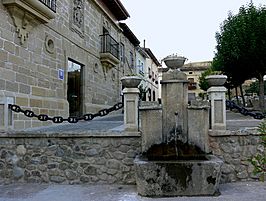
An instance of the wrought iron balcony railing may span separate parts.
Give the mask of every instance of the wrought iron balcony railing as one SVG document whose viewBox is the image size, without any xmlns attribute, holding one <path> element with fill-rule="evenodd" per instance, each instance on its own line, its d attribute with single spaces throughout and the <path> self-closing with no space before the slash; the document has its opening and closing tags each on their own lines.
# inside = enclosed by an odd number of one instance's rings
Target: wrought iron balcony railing
<svg viewBox="0 0 266 201">
<path fill-rule="evenodd" d="M 144 76 L 144 72 L 141 70 L 139 70 L 139 74 L 143 76 Z"/>
<path fill-rule="evenodd" d="M 117 41 L 108 34 L 102 34 L 104 35 L 100 35 L 101 39 L 101 53 L 109 53 L 111 54 L 118 59 L 119 59 L 119 45 Z"/>
<path fill-rule="evenodd" d="M 56 0 L 38 0 L 41 2 L 53 11 L 56 12 Z"/>
<path fill-rule="evenodd" d="M 197 83 L 195 82 L 189 82 L 188 85 L 188 90 L 193 90 L 197 89 Z"/>
</svg>

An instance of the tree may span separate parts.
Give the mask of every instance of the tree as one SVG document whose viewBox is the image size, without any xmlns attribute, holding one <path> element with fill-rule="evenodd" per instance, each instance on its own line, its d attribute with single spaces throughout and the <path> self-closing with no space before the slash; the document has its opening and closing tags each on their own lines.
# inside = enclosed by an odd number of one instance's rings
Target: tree
<svg viewBox="0 0 266 201">
<path fill-rule="evenodd" d="M 259 85 L 258 81 L 251 83 L 247 89 L 244 91 L 247 93 L 254 93 L 259 94 Z M 266 83 L 264 83 L 264 95 L 266 91 Z"/>
<path fill-rule="evenodd" d="M 239 86 L 246 80 L 255 77 L 259 80 L 259 84 L 260 92 L 259 90 L 260 107 L 264 112 L 264 86 L 263 77 L 266 73 L 266 6 L 257 8 L 251 3 L 247 7 L 243 6 L 239 9 L 239 13 L 235 15 L 229 14 L 227 18 L 220 27 L 220 32 L 216 32 L 216 39 L 217 43 L 215 56 L 214 59 L 214 69 L 223 71 L 228 77 L 229 82 L 233 86 Z"/>
</svg>

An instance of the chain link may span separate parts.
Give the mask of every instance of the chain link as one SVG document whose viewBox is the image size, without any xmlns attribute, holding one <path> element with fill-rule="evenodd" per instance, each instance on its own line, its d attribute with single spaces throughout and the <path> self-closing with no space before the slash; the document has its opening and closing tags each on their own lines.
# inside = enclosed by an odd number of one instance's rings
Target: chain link
<svg viewBox="0 0 266 201">
<path fill-rule="evenodd" d="M 226 106 L 231 109 L 237 109 L 239 113 L 241 113 L 243 115 L 247 116 L 247 115 L 251 116 L 256 119 L 261 119 L 265 118 L 265 115 L 264 114 L 260 112 L 250 111 L 244 107 L 237 105 L 234 101 L 228 100 L 226 100 Z"/>
<path fill-rule="evenodd" d="M 114 111 L 116 111 L 124 107 L 122 102 L 120 102 L 109 108 L 100 110 L 96 113 L 92 114 L 92 113 L 85 114 L 82 116 L 81 117 L 71 116 L 65 119 L 63 117 L 59 116 L 49 117 L 48 115 L 44 114 L 42 114 L 36 115 L 33 111 L 29 110 L 22 110 L 20 106 L 13 104 L 9 104 L 9 109 L 13 111 L 18 113 L 22 113 L 26 116 L 30 118 L 36 117 L 39 121 L 47 121 L 49 120 L 53 122 L 54 123 L 62 123 L 66 121 L 70 123 L 76 123 L 81 120 L 88 121 L 92 120 L 96 117 L 101 117 L 105 116 Z"/>
</svg>

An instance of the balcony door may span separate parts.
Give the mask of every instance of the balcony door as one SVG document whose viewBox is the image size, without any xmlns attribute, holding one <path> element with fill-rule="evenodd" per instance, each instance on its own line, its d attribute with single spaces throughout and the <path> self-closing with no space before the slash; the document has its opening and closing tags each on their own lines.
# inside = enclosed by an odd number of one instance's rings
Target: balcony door
<svg viewBox="0 0 266 201">
<path fill-rule="evenodd" d="M 69 105 L 69 115 L 72 116 L 78 116 L 82 115 L 82 97 L 83 93 L 82 93 L 83 73 L 83 66 L 80 64 L 72 60 L 68 60 L 68 72 L 67 91 L 67 98 Z"/>
</svg>

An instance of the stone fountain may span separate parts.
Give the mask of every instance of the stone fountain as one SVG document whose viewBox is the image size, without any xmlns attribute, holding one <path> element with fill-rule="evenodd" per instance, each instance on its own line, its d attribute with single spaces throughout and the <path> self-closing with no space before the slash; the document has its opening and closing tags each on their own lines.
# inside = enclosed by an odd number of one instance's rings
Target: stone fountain
<svg viewBox="0 0 266 201">
<path fill-rule="evenodd" d="M 137 190 L 141 196 L 154 197 L 185 196 L 217 195 L 222 161 L 213 155 L 209 154 L 208 137 L 209 123 L 209 104 L 206 102 L 200 102 L 192 101 L 191 105 L 188 105 L 188 93 L 187 91 L 188 83 L 186 75 L 182 72 L 178 70 L 185 62 L 184 57 L 176 57 L 170 56 L 167 60 L 166 64 L 169 70 L 163 73 L 161 84 L 162 84 L 162 106 L 150 106 L 140 108 L 142 139 L 142 154 L 136 157 L 135 161 Z"/>
</svg>

